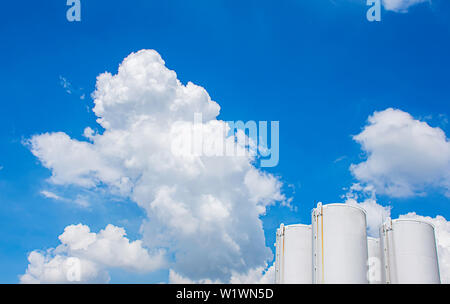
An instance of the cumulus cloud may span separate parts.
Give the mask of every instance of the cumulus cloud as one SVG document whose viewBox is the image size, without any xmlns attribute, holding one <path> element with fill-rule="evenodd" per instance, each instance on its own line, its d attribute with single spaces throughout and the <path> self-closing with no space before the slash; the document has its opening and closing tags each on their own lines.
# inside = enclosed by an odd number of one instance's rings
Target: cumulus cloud
<svg viewBox="0 0 450 304">
<path fill-rule="evenodd" d="M 165 263 L 164 255 L 162 251 L 151 253 L 145 248 L 140 240 L 130 242 L 126 237 L 125 229 L 110 225 L 98 233 L 91 232 L 88 226 L 80 224 L 65 227 L 64 233 L 58 237 L 61 243 L 58 247 L 50 249 L 44 252 L 36 251 L 31 252 L 28 257 L 29 264 L 25 274 L 20 277 L 20 283 L 107 283 L 110 279 L 107 270 L 111 268 L 120 268 L 136 272 L 152 271 L 163 267 Z"/>
<path fill-rule="evenodd" d="M 233 272 L 229 282 L 224 283 L 236 284 L 275 284 L 275 266 L 273 265 L 267 268 L 265 267 L 259 267 L 252 269 L 245 273 L 241 273 Z M 220 280 L 213 281 L 209 279 L 192 280 L 182 276 L 171 269 L 169 272 L 169 283 L 174 284 L 223 284 Z"/>
<path fill-rule="evenodd" d="M 169 272 L 169 278 L 168 282 L 171 284 L 220 284 L 224 283 L 219 280 L 204 279 L 194 280 L 188 278 L 183 276 L 176 272 L 172 269 L 170 269 Z"/>
<path fill-rule="evenodd" d="M 56 185 L 72 185 L 92 189 L 100 187 L 112 194 L 131 199 L 147 212 L 147 217 L 141 228 L 144 244 L 153 249 L 164 248 L 172 258 L 171 268 L 175 274 L 193 280 L 229 281 L 234 273 L 246 273 L 251 270 L 262 266 L 273 257 L 271 250 L 265 246 L 265 240 L 260 216 L 265 213 L 266 207 L 278 201 L 289 202 L 281 192 L 282 183 L 272 175 L 255 168 L 255 156 L 251 153 L 237 153 L 233 155 L 222 156 L 212 153 L 208 155 L 178 153 L 172 142 L 179 137 L 189 138 L 196 126 L 193 122 L 195 113 L 202 113 L 201 129 L 204 149 L 213 146 L 217 139 L 217 129 L 230 131 L 228 123 L 217 119 L 220 108 L 203 88 L 190 82 L 185 85 L 178 80 L 175 72 L 168 69 L 159 54 L 152 50 L 142 50 L 127 57 L 120 65 L 117 74 L 103 73 L 97 77 L 96 89 L 93 95 L 95 105 L 93 110 L 97 117 L 97 122 L 104 128 L 104 132 L 96 132 L 88 126 L 84 133 L 86 140 L 76 140 L 61 132 L 49 133 L 33 136 L 28 142 L 31 151 L 52 174 L 49 181 Z M 243 149 L 233 134 L 228 134 L 224 143 L 226 149 L 231 146 L 239 152 Z"/>
<path fill-rule="evenodd" d="M 396 12 L 400 12 L 404 13 L 408 11 L 409 8 L 415 5 L 422 3 L 429 3 L 432 1 L 428 0 L 382 0 L 383 5 L 386 10 L 388 10 Z"/>
<path fill-rule="evenodd" d="M 450 222 L 443 217 L 438 215 L 434 218 L 430 217 L 426 217 L 418 215 L 414 212 L 399 216 L 399 218 L 404 218 L 417 219 L 425 221 L 431 223 L 435 228 L 436 239 L 437 245 L 439 264 L 440 275 L 442 283 L 450 284 Z"/>
<path fill-rule="evenodd" d="M 346 203 L 352 205 L 357 206 L 362 208 L 366 211 L 367 231 L 369 236 L 375 237 L 379 237 L 379 229 L 380 225 L 384 222 L 386 218 L 390 217 L 391 206 L 383 206 L 377 203 L 376 197 L 372 187 L 368 186 L 364 187 L 357 183 L 352 185 L 344 197 Z"/>
<path fill-rule="evenodd" d="M 444 194 L 450 197 L 450 143 L 445 134 L 440 128 L 433 128 L 426 123 L 415 119 L 408 113 L 395 109 L 390 108 L 380 112 L 376 112 L 369 118 L 368 123 L 360 134 L 352 138 L 360 144 L 367 156 L 366 160 L 358 164 L 352 164 L 350 168 L 351 172 L 361 183 L 373 186 L 377 194 L 384 194 L 394 197 L 408 197 L 425 194 L 427 189 L 431 187 L 443 190 Z"/>
<path fill-rule="evenodd" d="M 230 281 L 231 284 L 275 284 L 275 264 L 267 268 L 263 267 L 260 267 L 250 270 L 246 273 L 242 274 L 243 273 L 234 273 Z"/>
<path fill-rule="evenodd" d="M 29 264 L 25 274 L 21 275 L 19 278 L 21 284 L 45 284 L 68 283 L 108 283 L 110 278 L 108 273 L 98 265 L 87 260 L 44 252 L 34 251 L 28 255 L 28 260 Z"/>
</svg>

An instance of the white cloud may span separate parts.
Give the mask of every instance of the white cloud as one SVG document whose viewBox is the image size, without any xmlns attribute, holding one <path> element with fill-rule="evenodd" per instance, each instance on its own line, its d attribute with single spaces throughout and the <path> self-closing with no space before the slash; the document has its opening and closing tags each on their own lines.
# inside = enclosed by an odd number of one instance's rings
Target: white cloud
<svg viewBox="0 0 450 304">
<path fill-rule="evenodd" d="M 45 252 L 35 251 L 31 252 L 28 257 L 29 264 L 25 274 L 20 277 L 20 283 L 69 283 L 73 282 L 88 283 L 105 283 L 109 282 L 108 268 L 120 268 L 136 272 L 144 272 L 156 270 L 166 265 L 162 251 L 150 253 L 143 246 L 140 240 L 130 242 L 125 236 L 125 229 L 110 225 L 98 233 L 92 233 L 88 226 L 80 224 L 66 227 L 63 234 L 58 237 L 62 244 Z M 79 277 L 74 281 L 71 276 L 71 268 L 76 267 L 78 262 L 81 268 L 72 271 L 79 273 Z"/>
<path fill-rule="evenodd" d="M 127 57 L 120 66 L 117 74 L 104 73 L 97 77 L 96 90 L 93 95 L 98 123 L 106 130 L 100 135 L 88 127 L 85 132 L 86 141 L 76 140 L 61 132 L 36 135 L 29 140 L 31 151 L 53 173 L 49 181 L 57 185 L 73 185 L 94 189 L 99 186 L 113 194 L 129 198 L 145 210 L 148 216 L 141 228 L 144 244 L 153 249 L 165 248 L 173 259 L 171 267 L 175 273 L 192 280 L 229 281 L 234 273 L 246 273 L 250 270 L 263 266 L 272 256 L 271 250 L 266 247 L 260 216 L 264 214 L 267 206 L 278 201 L 289 202 L 281 192 L 281 182 L 273 175 L 259 171 L 252 165 L 255 155 L 222 157 L 214 156 L 176 155 L 172 152 L 171 140 L 182 134 L 189 134 L 193 127 L 194 113 L 202 113 L 204 146 L 209 146 L 216 140 L 216 129 L 221 126 L 227 129 L 227 123 L 216 119 L 220 109 L 204 89 L 190 82 L 184 85 L 178 80 L 175 72 L 168 69 L 158 53 L 152 50 L 142 50 Z M 234 137 L 228 137 L 226 145 L 234 144 Z"/>
<path fill-rule="evenodd" d="M 101 268 L 97 264 L 87 260 L 81 259 L 76 259 L 73 257 L 69 257 L 62 255 L 55 255 L 51 253 L 33 251 L 28 256 L 28 260 L 29 264 L 25 274 L 20 276 L 20 283 L 25 284 L 39 284 L 68 283 L 108 283 L 110 278 L 107 272 Z M 78 273 L 81 274 L 80 281 L 78 281 Z"/>
<path fill-rule="evenodd" d="M 247 273 L 243 274 L 239 273 L 234 273 L 230 281 L 231 284 L 275 284 L 275 264 L 266 269 L 265 267 L 259 267 L 254 269 L 250 269 Z"/>
<path fill-rule="evenodd" d="M 69 81 L 68 79 L 60 75 L 59 77 L 60 81 L 60 85 L 63 87 L 67 94 L 71 94 L 73 93 L 79 95 L 80 100 L 84 100 L 86 96 L 85 92 L 84 94 L 82 88 L 77 89 L 73 87 L 73 86 Z"/>
<path fill-rule="evenodd" d="M 44 197 L 58 201 L 64 202 L 67 203 L 73 203 L 81 207 L 85 207 L 85 208 L 90 206 L 90 204 L 86 197 L 82 195 L 76 195 L 78 196 L 74 199 L 70 199 L 57 195 L 57 194 L 47 190 L 43 190 L 40 192 Z"/>
<path fill-rule="evenodd" d="M 382 0 L 383 5 L 386 10 L 405 13 L 406 12 L 407 12 L 409 8 L 415 5 L 422 3 L 431 2 L 430 0 Z"/>
<path fill-rule="evenodd" d="M 191 279 L 184 277 L 170 268 L 169 273 L 169 281 L 167 281 L 171 284 L 219 284 L 223 283 L 219 280 L 211 281 L 213 280 L 207 279 L 191 280 Z"/>
<path fill-rule="evenodd" d="M 60 78 L 60 82 L 61 86 L 65 89 L 68 94 L 72 94 L 72 86 L 70 82 L 64 77 L 60 75 L 59 78 Z"/>
<path fill-rule="evenodd" d="M 345 196 L 345 203 L 363 208 L 366 212 L 367 230 L 369 236 L 375 237 L 379 237 L 379 228 L 386 218 L 390 217 L 391 207 L 378 204 L 372 187 L 369 186 L 363 187 L 359 184 L 353 184 L 348 191 Z"/>
<path fill-rule="evenodd" d="M 46 190 L 42 190 L 41 193 L 44 197 L 56 200 L 63 200 L 65 199 L 56 194 L 52 192 Z"/>
<path fill-rule="evenodd" d="M 395 197 L 408 197 L 416 195 L 423 195 L 429 187 L 442 189 L 446 195 L 450 197 L 450 143 L 445 134 L 440 128 L 432 128 L 427 123 L 416 120 L 409 114 L 400 110 L 390 108 L 383 111 L 374 113 L 369 119 L 368 124 L 361 133 L 352 138 L 361 145 L 362 149 L 367 155 L 367 160 L 358 164 L 352 164 L 350 169 L 354 176 L 362 183 L 373 186 L 377 194 L 385 194 Z"/>
<path fill-rule="evenodd" d="M 333 163 L 337 163 L 342 161 L 348 157 L 344 155 L 344 156 L 339 157 L 333 161 L 335 162 Z"/>
<path fill-rule="evenodd" d="M 399 217 L 400 218 L 407 218 L 418 219 L 423 220 L 430 223 L 434 225 L 435 229 L 437 246 L 439 263 L 440 269 L 441 282 L 443 283 L 450 284 L 450 222 L 443 217 L 438 215 L 434 218 L 421 216 L 413 212 L 406 214 Z"/>
<path fill-rule="evenodd" d="M 256 169 L 249 169 L 244 177 L 244 183 L 248 190 L 249 194 L 249 199 L 255 203 L 262 202 L 260 214 L 265 212 L 265 206 L 269 205 L 276 201 L 283 201 L 285 200 L 284 196 L 280 192 L 282 185 L 273 175 L 262 172 Z"/>
<path fill-rule="evenodd" d="M 45 167 L 52 169 L 52 173 L 51 182 L 58 185 L 73 184 L 85 187 L 93 187 L 102 182 L 114 184 L 120 189 L 121 183 L 120 176 L 121 172 L 114 168 L 109 167 L 105 160 L 103 160 L 101 155 L 96 151 L 94 146 L 87 142 L 79 141 L 72 139 L 66 134 L 61 132 L 55 133 L 47 133 L 37 136 L 32 137 L 29 142 L 31 145 L 33 154 L 39 158 Z"/>
<path fill-rule="evenodd" d="M 273 265 L 268 268 L 264 267 L 259 267 L 252 269 L 248 270 L 248 272 L 244 273 L 233 272 L 231 277 L 229 281 L 225 283 L 234 284 L 275 284 L 275 266 Z M 211 281 L 213 280 L 208 279 L 192 280 L 182 276 L 171 269 L 169 272 L 169 283 L 174 284 L 220 284 L 224 283 L 219 280 Z"/>
</svg>

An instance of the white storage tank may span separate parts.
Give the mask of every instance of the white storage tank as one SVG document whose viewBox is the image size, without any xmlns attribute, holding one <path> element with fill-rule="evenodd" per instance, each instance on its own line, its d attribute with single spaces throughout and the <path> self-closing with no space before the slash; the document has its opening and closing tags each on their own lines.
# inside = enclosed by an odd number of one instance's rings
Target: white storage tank
<svg viewBox="0 0 450 304">
<path fill-rule="evenodd" d="M 277 229 L 276 248 L 276 283 L 308 284 L 312 283 L 312 239 L 311 226 L 298 224 L 284 226 L 282 223 L 279 229 Z"/>
<path fill-rule="evenodd" d="M 380 284 L 384 283 L 384 280 L 382 258 L 381 243 L 379 238 L 367 237 L 368 255 L 368 269 L 367 278 L 370 284 Z"/>
<path fill-rule="evenodd" d="M 356 206 L 352 206 L 347 204 L 334 204 L 322 205 L 320 202 L 312 212 L 313 256 L 313 283 L 368 283 L 367 274 L 368 251 L 366 229 L 366 215 L 364 210 Z"/>
<path fill-rule="evenodd" d="M 385 270 L 385 283 L 416 284 L 436 284 L 440 283 L 440 278 L 435 236 L 434 227 L 429 223 L 415 219 L 398 219 L 394 220 L 388 219 L 380 229 L 380 234 L 382 239 L 383 251 L 383 262 Z"/>
</svg>

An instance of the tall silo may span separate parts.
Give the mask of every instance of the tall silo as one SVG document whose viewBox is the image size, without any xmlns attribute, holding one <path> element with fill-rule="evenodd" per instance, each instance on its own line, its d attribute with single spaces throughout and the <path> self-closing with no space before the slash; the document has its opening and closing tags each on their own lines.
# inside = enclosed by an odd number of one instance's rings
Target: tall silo
<svg viewBox="0 0 450 304">
<path fill-rule="evenodd" d="M 284 226 L 282 223 L 279 229 L 277 229 L 276 250 L 276 283 L 303 283 L 308 284 L 312 283 L 312 241 L 311 226 L 298 224 Z"/>
<path fill-rule="evenodd" d="M 320 202 L 312 212 L 313 256 L 313 283 L 368 283 L 367 276 L 367 269 L 368 253 L 366 229 L 366 215 L 364 210 L 356 206 L 345 204 L 334 204 L 322 205 Z"/>
<path fill-rule="evenodd" d="M 368 269 L 367 278 L 370 284 L 382 284 L 384 281 L 382 258 L 381 243 L 379 238 L 367 237 L 368 255 Z"/>
<path fill-rule="evenodd" d="M 416 284 L 425 284 L 427 283 L 436 284 L 440 283 L 439 269 L 434 228 L 432 224 L 415 219 L 398 219 L 394 220 L 388 219 L 380 229 L 384 254 L 383 255 L 383 260 L 385 271 L 385 283 Z"/>
</svg>

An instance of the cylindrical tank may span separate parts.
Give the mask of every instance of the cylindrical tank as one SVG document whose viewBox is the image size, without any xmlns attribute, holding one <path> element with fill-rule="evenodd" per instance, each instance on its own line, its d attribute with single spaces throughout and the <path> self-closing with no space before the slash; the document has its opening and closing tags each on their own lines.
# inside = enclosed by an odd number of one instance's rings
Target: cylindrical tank
<svg viewBox="0 0 450 304">
<path fill-rule="evenodd" d="M 367 278 L 370 284 L 383 284 L 383 278 L 382 255 L 380 239 L 379 238 L 367 237 L 368 255 L 368 269 Z"/>
<path fill-rule="evenodd" d="M 368 253 L 366 229 L 366 215 L 364 210 L 356 206 L 352 206 L 347 204 L 334 204 L 322 205 L 320 202 L 312 212 L 313 256 L 313 283 L 368 283 L 367 276 L 367 269 Z"/>
<path fill-rule="evenodd" d="M 434 228 L 432 224 L 415 219 L 399 219 L 393 220 L 389 219 L 381 226 L 380 233 L 382 238 L 383 252 L 383 260 L 385 271 L 385 283 L 416 284 L 424 284 L 428 283 L 433 284 L 440 283 L 440 278 L 435 236 Z"/>
<path fill-rule="evenodd" d="M 276 250 L 276 283 L 283 283 L 308 284 L 312 283 L 312 267 L 311 263 L 312 259 L 312 242 L 311 226 L 297 224 L 284 226 L 282 223 L 279 229 L 277 229 Z"/>
</svg>

